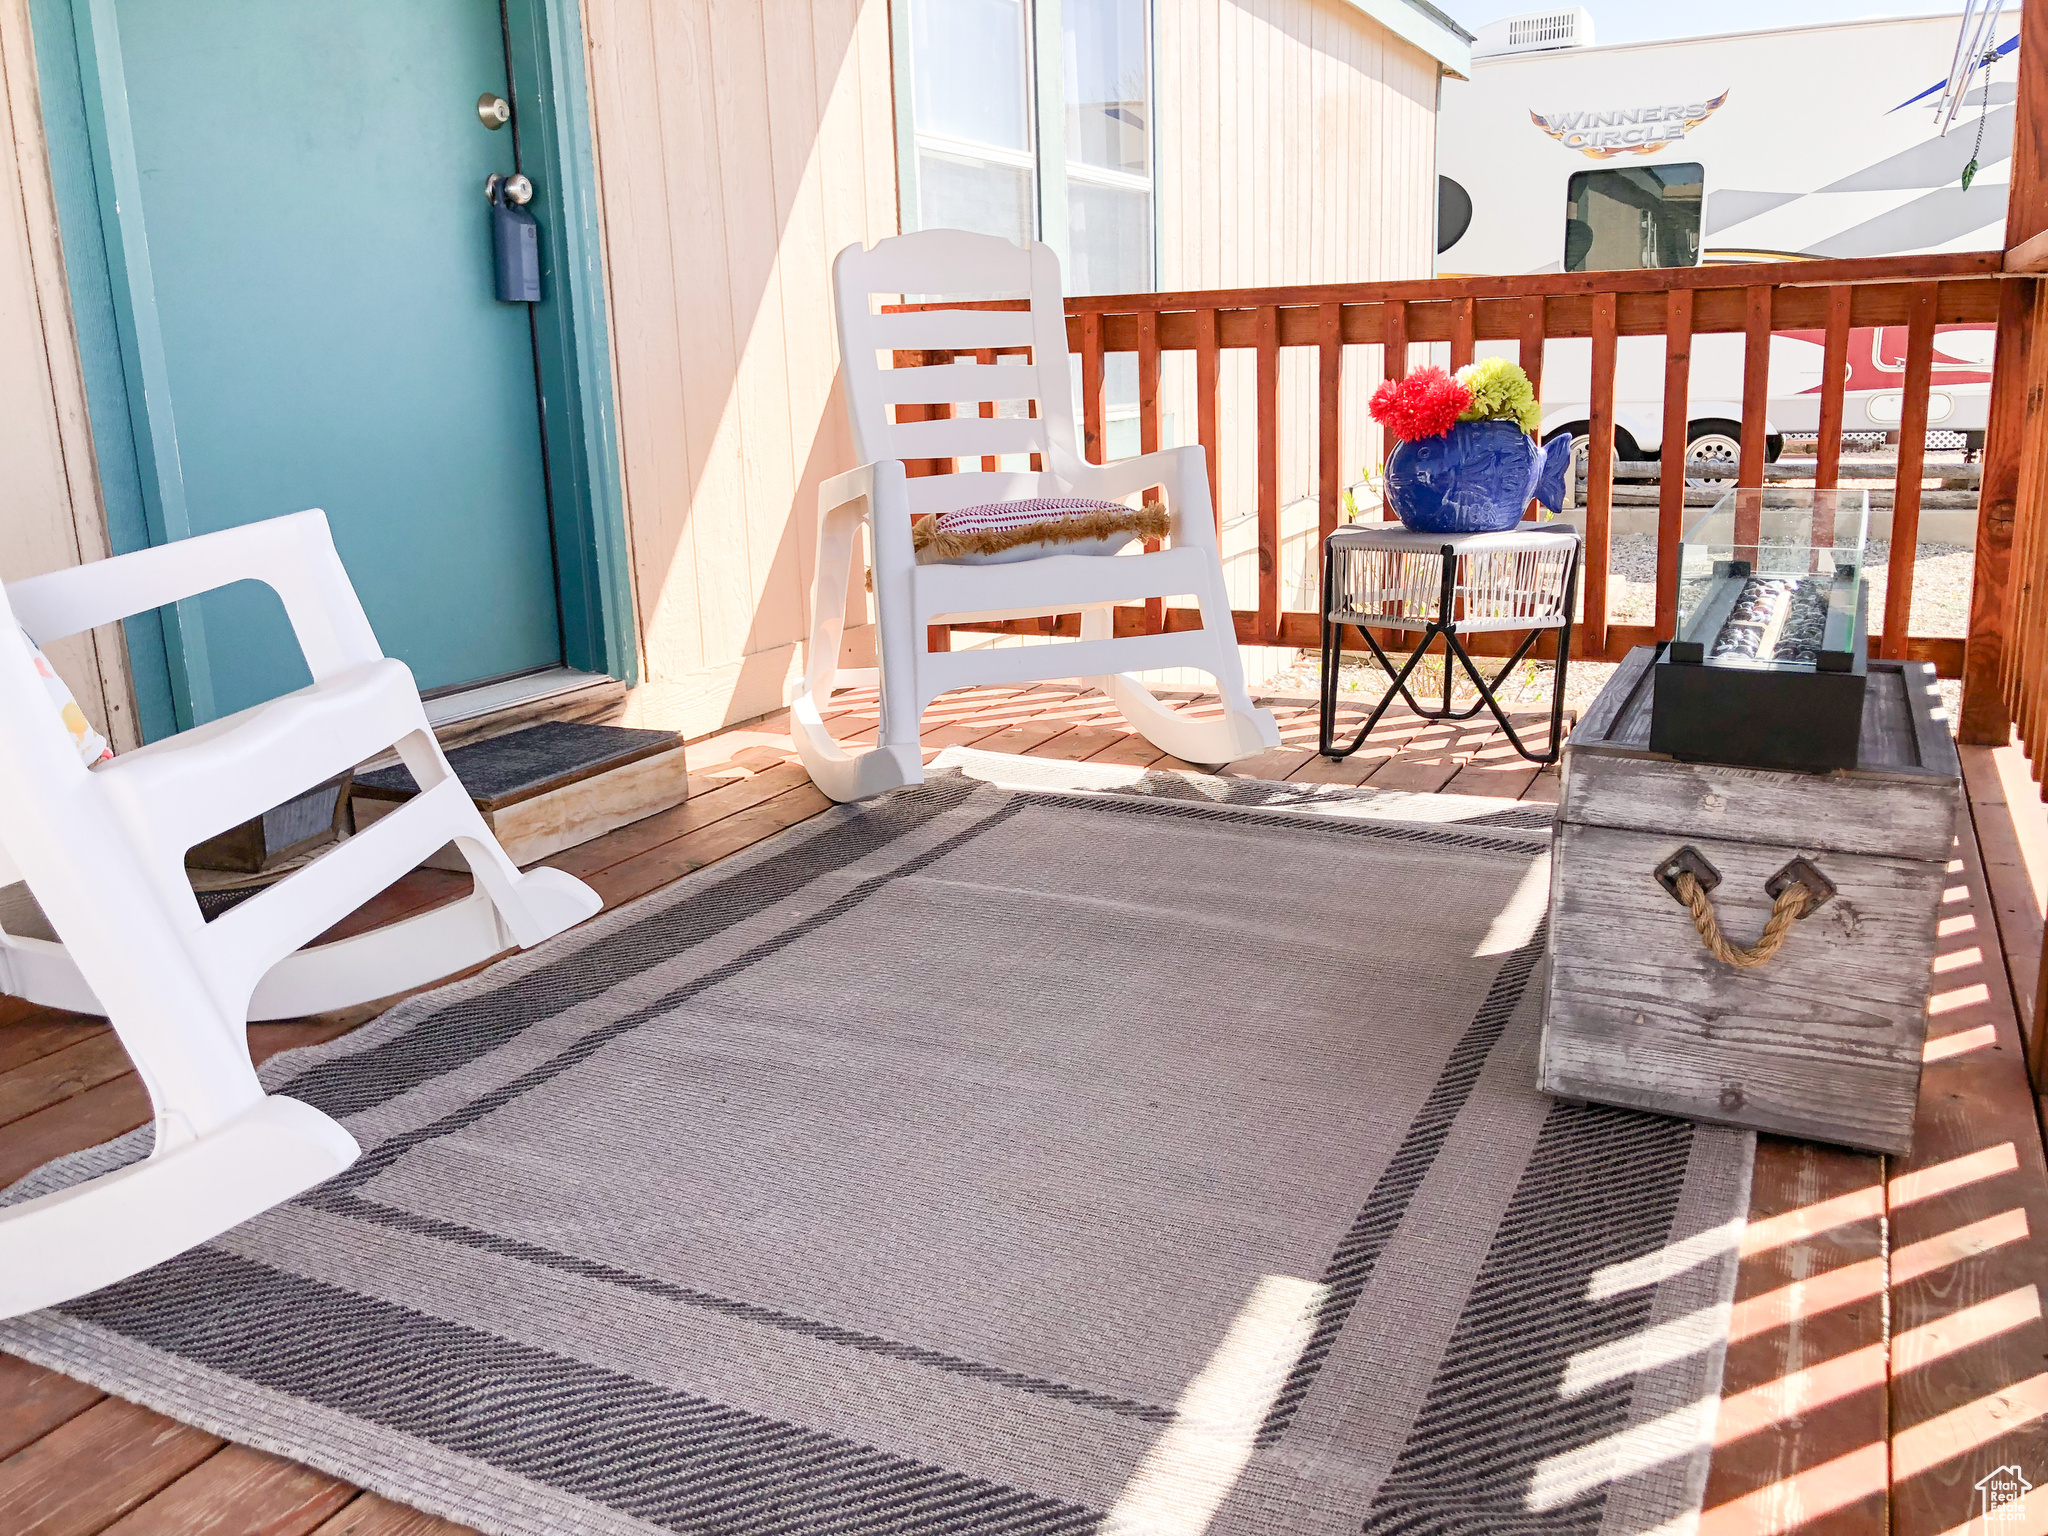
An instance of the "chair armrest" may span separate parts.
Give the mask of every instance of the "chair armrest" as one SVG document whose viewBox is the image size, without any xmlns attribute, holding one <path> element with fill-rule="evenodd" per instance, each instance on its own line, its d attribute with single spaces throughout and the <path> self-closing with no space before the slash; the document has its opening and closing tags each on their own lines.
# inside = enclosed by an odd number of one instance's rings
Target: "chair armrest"
<svg viewBox="0 0 2048 1536">
<path fill-rule="evenodd" d="M 336 552 L 324 512 L 309 510 L 156 546 L 9 584 L 5 594 L 18 622 L 41 644 L 244 580 L 261 581 L 277 591 L 314 678 L 380 659 L 383 654 Z"/>
<path fill-rule="evenodd" d="M 877 464 L 869 463 L 831 477 L 820 484 L 818 496 L 821 513 L 828 513 L 855 501 L 870 497 L 873 493 Z"/>
<path fill-rule="evenodd" d="M 868 517 L 877 559 L 893 562 L 912 559 L 904 464 L 899 460 L 885 459 L 862 465 L 823 481 L 818 489 L 821 526 L 836 514 L 863 503 L 862 513 Z M 890 510 L 900 515 L 886 517 L 875 515 Z"/>
<path fill-rule="evenodd" d="M 1187 445 L 1101 465 L 1076 465 L 1063 477 L 1074 493 L 1119 501 L 1159 484 L 1165 488 L 1171 524 L 1170 544 L 1194 544 L 1212 548 L 1216 543 L 1214 518 L 1210 500 L 1205 452 L 1199 445 Z"/>
</svg>

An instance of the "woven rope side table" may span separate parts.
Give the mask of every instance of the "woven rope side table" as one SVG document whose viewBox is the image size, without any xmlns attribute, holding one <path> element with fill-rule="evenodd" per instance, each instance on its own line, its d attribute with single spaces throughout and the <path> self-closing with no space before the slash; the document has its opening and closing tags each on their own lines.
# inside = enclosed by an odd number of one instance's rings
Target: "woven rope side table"
<svg viewBox="0 0 2048 1536">
<path fill-rule="evenodd" d="M 1352 524 L 1329 535 L 1324 550 L 1319 752 L 1335 760 L 1356 752 L 1397 697 L 1425 720 L 1462 721 L 1488 709 L 1515 750 L 1528 761 L 1547 765 L 1558 760 L 1581 544 L 1577 528 L 1559 522 L 1477 534 L 1431 534 L 1389 524 Z M 1555 630 L 1559 634 L 1548 751 L 1539 755 L 1525 745 L 1496 701 L 1495 691 L 1544 633 Z M 1341 633 L 1347 624 L 1360 634 L 1392 682 L 1348 747 L 1334 740 Z M 1461 637 L 1485 632 L 1526 630 L 1526 636 L 1491 680 L 1482 675 Z M 1444 690 L 1442 706 L 1420 704 L 1409 687 L 1410 676 L 1439 635 L 1444 640 Z M 1414 650 L 1398 669 L 1371 631 L 1375 628 L 1420 635 Z M 1479 701 L 1463 711 L 1453 709 L 1454 659 L 1478 690 Z"/>
</svg>

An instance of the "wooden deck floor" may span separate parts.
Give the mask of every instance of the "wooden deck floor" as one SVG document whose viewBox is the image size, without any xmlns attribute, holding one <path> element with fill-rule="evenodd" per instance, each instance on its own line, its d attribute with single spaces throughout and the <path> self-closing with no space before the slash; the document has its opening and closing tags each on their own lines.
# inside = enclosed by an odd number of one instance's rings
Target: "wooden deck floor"
<svg viewBox="0 0 2048 1536">
<path fill-rule="evenodd" d="M 1960 839 L 1944 912 L 1935 1016 L 1914 1155 L 1890 1160 L 1773 1138 L 1760 1143 L 1703 1535 L 2000 1536 L 2048 1532 L 2048 1339 L 2039 1296 L 2048 1279 L 2048 1184 L 2035 1105 L 2021 1062 L 2015 993 L 2031 1002 L 2048 866 L 2048 826 L 2006 753 L 1965 752 L 1974 823 Z M 267 1454 L 231 1443 L 0 1354 L 0 1536 L 459 1536 L 461 1529 Z M 826 803 L 793 760 L 782 722 L 770 718 L 693 745 L 690 802 L 549 860 L 589 881 L 611 906 L 630 900 L 821 811 Z M 0 1185 L 46 1161 L 142 1124 L 148 1102 L 118 1043 L 103 1024 L 0 999 Z M 1279 702 L 1284 745 L 1235 770 L 1267 777 L 1555 800 L 1556 774 L 1524 764 L 1492 729 L 1391 720 L 1361 754 L 1334 766 L 1313 755 L 1313 704 Z M 1044 686 L 950 694 L 928 715 L 924 744 L 1165 767 L 1180 766 L 1125 730 L 1100 696 Z M 336 930 L 358 931 L 460 894 L 468 878 L 419 870 Z M 2041 1485 L 2018 1521 L 1982 1526 L 1972 1485 L 2003 1464 Z M 250 1028 L 257 1058 L 338 1035 L 374 1016 L 380 1004 L 341 1016 Z M 835 731 L 873 738 L 873 695 L 843 694 Z"/>
</svg>

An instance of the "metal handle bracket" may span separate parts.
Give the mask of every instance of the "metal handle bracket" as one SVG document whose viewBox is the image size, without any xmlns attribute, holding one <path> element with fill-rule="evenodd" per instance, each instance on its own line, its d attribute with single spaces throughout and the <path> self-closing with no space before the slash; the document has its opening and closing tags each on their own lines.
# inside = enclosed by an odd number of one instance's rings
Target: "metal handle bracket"
<svg viewBox="0 0 2048 1536">
<path fill-rule="evenodd" d="M 1659 864 L 1654 873 L 1657 881 L 1675 901 L 1687 906 L 1686 898 L 1678 891 L 1678 878 L 1687 872 L 1693 875 L 1697 888 L 1703 892 L 1712 892 L 1721 882 L 1721 875 L 1695 846 L 1685 845 Z"/>
<path fill-rule="evenodd" d="M 1803 885 L 1808 893 L 1808 898 L 1798 917 L 1802 920 L 1837 896 L 1837 888 L 1814 865 L 1803 857 L 1795 857 L 1766 881 L 1765 890 L 1774 902 L 1783 891 L 1795 883 Z"/>
</svg>

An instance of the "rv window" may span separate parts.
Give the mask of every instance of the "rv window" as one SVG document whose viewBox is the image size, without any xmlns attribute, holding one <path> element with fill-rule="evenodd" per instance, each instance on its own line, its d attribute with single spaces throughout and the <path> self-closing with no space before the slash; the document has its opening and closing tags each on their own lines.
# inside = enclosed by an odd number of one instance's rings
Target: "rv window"
<svg viewBox="0 0 2048 1536">
<path fill-rule="evenodd" d="M 1692 266 L 1698 263 L 1700 250 L 1703 168 L 1698 162 L 1580 172 L 1569 179 L 1566 216 L 1564 271 L 1575 272 Z"/>
</svg>

